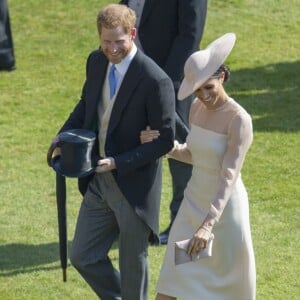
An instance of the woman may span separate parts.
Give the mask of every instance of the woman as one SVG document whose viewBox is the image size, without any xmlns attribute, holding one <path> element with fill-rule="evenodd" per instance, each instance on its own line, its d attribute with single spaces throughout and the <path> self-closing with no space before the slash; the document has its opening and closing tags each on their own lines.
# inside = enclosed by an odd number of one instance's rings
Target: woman
<svg viewBox="0 0 300 300">
<path fill-rule="evenodd" d="M 247 193 L 243 184 L 240 173 L 245 157 L 253 138 L 251 117 L 240 105 L 227 95 L 222 83 L 228 80 L 230 74 L 229 70 L 223 63 L 235 44 L 235 37 L 234 33 L 228 33 L 217 39 L 206 48 L 191 55 L 186 62 L 184 71 L 185 77 L 179 89 L 178 98 L 181 100 L 193 93 L 196 97 L 191 107 L 190 114 L 190 132 L 184 145 L 176 143 L 170 155 L 174 158 L 194 165 L 192 176 L 186 188 L 182 204 L 172 227 L 164 260 L 158 283 L 156 300 L 171 299 L 197 300 L 201 299 L 208 300 L 255 300 L 256 277 L 254 256 L 250 229 L 248 200 Z M 175 242 L 189 239 L 187 250 L 188 255 L 200 254 L 208 246 L 208 242 L 213 233 L 212 256 L 181 264 L 175 265 Z M 160 133 L 150 130 L 141 133 L 141 142 L 148 142 Z"/>
</svg>

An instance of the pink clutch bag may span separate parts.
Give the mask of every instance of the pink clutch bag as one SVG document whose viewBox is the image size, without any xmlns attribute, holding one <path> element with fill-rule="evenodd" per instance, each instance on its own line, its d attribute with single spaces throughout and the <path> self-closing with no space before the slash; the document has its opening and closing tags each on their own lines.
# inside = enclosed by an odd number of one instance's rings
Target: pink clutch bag
<svg viewBox="0 0 300 300">
<path fill-rule="evenodd" d="M 177 265 L 193 261 L 196 261 L 200 259 L 210 257 L 212 254 L 212 248 L 214 236 L 212 233 L 209 240 L 208 239 L 207 248 L 203 249 L 198 253 L 190 255 L 187 252 L 188 244 L 189 246 L 190 239 L 175 242 L 175 265 Z"/>
</svg>

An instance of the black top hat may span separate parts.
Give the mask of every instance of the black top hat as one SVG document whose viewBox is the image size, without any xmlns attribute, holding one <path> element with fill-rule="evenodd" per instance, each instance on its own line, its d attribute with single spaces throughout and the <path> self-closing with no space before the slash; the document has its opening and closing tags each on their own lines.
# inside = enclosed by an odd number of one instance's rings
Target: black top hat
<svg viewBox="0 0 300 300">
<path fill-rule="evenodd" d="M 60 133 L 58 136 L 59 139 L 57 143 L 53 143 L 50 147 L 47 156 L 48 165 L 61 175 L 68 177 L 84 177 L 90 174 L 95 171 L 96 164 L 96 160 L 91 158 L 92 150 L 93 146 L 96 139 L 96 134 L 91 131 L 83 129 L 72 129 Z M 60 147 L 60 155 L 52 157 L 53 152 L 56 147 Z"/>
</svg>

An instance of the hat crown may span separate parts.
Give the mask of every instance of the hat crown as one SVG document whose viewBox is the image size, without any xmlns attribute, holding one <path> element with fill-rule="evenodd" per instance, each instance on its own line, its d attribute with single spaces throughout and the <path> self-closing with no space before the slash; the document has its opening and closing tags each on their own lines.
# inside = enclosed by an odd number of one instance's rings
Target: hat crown
<svg viewBox="0 0 300 300">
<path fill-rule="evenodd" d="M 230 53 L 235 43 L 236 37 L 234 33 L 227 33 L 217 39 L 208 45 L 204 50 L 200 50 L 192 54 L 187 60 L 184 67 L 184 74 L 185 76 L 182 82 L 178 92 L 178 99 L 182 100 L 189 96 L 193 93 L 214 74 L 223 63 Z"/>
<path fill-rule="evenodd" d="M 208 64 L 209 60 L 210 52 L 205 49 L 206 50 L 201 50 L 192 54 L 185 63 L 184 70 L 186 80 L 190 82 L 195 82 L 200 70 L 204 68 Z"/>
<path fill-rule="evenodd" d="M 72 177 L 83 177 L 87 175 L 93 171 L 95 163 L 92 159 L 92 151 L 96 137 L 95 133 L 91 131 L 82 129 L 74 129 L 59 133 L 59 141 L 57 145 L 60 149 L 60 156 L 53 158 L 52 164 L 53 168 L 63 176 Z"/>
</svg>

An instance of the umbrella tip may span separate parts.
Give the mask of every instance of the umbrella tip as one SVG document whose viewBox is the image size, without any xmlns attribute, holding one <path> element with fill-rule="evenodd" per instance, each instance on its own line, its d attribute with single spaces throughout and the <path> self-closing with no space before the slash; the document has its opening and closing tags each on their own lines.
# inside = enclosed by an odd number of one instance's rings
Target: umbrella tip
<svg viewBox="0 0 300 300">
<path fill-rule="evenodd" d="M 67 271 L 66 273 L 67 270 L 66 269 L 62 269 L 63 275 L 63 281 L 66 282 L 67 280 Z"/>
</svg>

